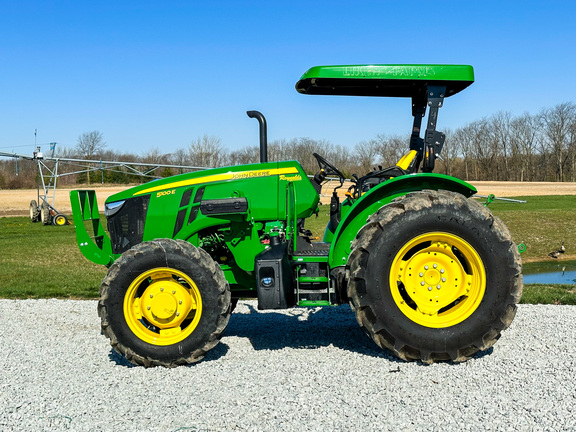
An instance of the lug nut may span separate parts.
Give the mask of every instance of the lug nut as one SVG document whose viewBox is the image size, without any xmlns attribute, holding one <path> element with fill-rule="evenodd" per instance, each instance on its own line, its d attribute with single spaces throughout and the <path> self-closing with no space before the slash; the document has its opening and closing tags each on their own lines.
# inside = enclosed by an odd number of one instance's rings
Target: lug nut
<svg viewBox="0 0 576 432">
<path fill-rule="evenodd" d="M 151 306 L 149 306 L 148 305 L 147 310 L 150 310 L 151 308 Z"/>
<path fill-rule="evenodd" d="M 429 286 L 428 289 L 430 291 L 432 291 L 433 287 L 432 289 L 432 286 Z"/>
<path fill-rule="evenodd" d="M 160 288 L 160 291 L 163 291 L 164 289 L 165 288 Z"/>
<path fill-rule="evenodd" d="M 421 286 L 424 286 L 425 284 L 425 282 L 423 281 L 421 281 Z"/>
<path fill-rule="evenodd" d="M 440 289 L 441 287 L 441 286 L 439 283 L 436 287 L 438 288 L 436 289 Z"/>
<path fill-rule="evenodd" d="M 176 316 L 179 316 L 179 312 L 176 312 Z"/>
<path fill-rule="evenodd" d="M 442 274 L 446 271 L 443 269 L 441 269 L 440 272 Z"/>
<path fill-rule="evenodd" d="M 179 304 L 181 305 L 182 304 L 182 300 L 179 300 Z"/>
<path fill-rule="evenodd" d="M 150 298 L 153 298 L 153 294 L 150 294 Z"/>
<path fill-rule="evenodd" d="M 436 269 L 437 268 L 437 264 L 433 264 L 433 268 Z"/>
<path fill-rule="evenodd" d="M 425 276 L 424 275 L 424 273 L 420 272 L 419 275 L 421 277 Z"/>
<path fill-rule="evenodd" d="M 444 277 L 440 280 L 442 280 L 442 282 L 446 282 L 446 278 Z"/>
<path fill-rule="evenodd" d="M 176 291 L 174 290 L 173 289 L 172 294 L 176 294 Z"/>
<path fill-rule="evenodd" d="M 425 270 L 428 270 L 429 268 L 428 264 L 427 266 L 426 264 L 424 267 Z"/>
</svg>

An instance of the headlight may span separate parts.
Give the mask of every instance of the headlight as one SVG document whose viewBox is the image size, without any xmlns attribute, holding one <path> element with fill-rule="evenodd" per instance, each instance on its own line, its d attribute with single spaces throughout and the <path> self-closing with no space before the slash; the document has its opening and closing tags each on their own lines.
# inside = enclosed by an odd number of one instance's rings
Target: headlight
<svg viewBox="0 0 576 432">
<path fill-rule="evenodd" d="M 108 218 L 112 216 L 118 212 L 121 209 L 125 202 L 125 200 L 121 201 L 119 201 L 105 204 L 105 216 Z"/>
</svg>

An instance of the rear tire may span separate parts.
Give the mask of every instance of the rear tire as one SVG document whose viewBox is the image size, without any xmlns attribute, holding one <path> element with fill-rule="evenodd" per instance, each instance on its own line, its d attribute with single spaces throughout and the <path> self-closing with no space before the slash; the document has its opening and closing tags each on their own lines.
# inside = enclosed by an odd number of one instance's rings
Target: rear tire
<svg viewBox="0 0 576 432">
<path fill-rule="evenodd" d="M 172 367 L 201 360 L 208 351 L 217 345 L 229 321 L 231 304 L 230 288 L 221 269 L 205 251 L 181 240 L 159 239 L 139 244 L 124 253 L 110 268 L 101 286 L 98 308 L 103 333 L 108 337 L 113 348 L 132 363 L 145 366 L 163 366 Z"/>
<path fill-rule="evenodd" d="M 43 201 L 40 207 L 40 219 L 44 225 L 50 225 L 52 222 L 52 218 L 50 214 L 50 208 L 48 204 L 44 201 Z"/>
<path fill-rule="evenodd" d="M 37 203 L 36 200 L 31 200 L 29 210 L 30 214 L 30 218 L 33 223 L 38 222 L 40 219 L 40 211 Z"/>
<path fill-rule="evenodd" d="M 359 232 L 353 244 L 349 262 L 349 277 L 348 294 L 359 323 L 370 337 L 381 347 L 392 351 L 403 360 L 421 360 L 427 363 L 446 360 L 463 361 L 493 345 L 513 320 L 522 289 L 521 263 L 518 251 L 507 228 L 482 205 L 459 194 L 445 191 L 422 191 L 408 194 L 381 208 Z"/>
</svg>

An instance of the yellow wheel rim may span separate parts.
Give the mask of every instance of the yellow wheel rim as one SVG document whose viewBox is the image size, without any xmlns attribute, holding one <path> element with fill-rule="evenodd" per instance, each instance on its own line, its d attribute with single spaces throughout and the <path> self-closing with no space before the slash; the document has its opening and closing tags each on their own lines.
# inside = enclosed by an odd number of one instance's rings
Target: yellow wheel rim
<svg viewBox="0 0 576 432">
<path fill-rule="evenodd" d="M 155 268 L 141 274 L 130 284 L 124 298 L 123 309 L 126 322 L 133 333 L 140 339 L 148 343 L 162 346 L 175 344 L 187 338 L 196 328 L 202 314 L 202 302 L 200 293 L 197 286 L 191 278 L 183 272 L 170 268 Z"/>
<path fill-rule="evenodd" d="M 455 235 L 442 232 L 431 232 L 414 238 L 405 244 L 396 255 L 393 261 L 390 274 L 390 286 L 393 299 L 395 303 L 405 316 L 422 326 L 434 328 L 443 328 L 455 325 L 464 321 L 477 309 L 484 295 L 486 286 L 486 277 L 483 262 L 473 247 L 463 239 Z"/>
<path fill-rule="evenodd" d="M 65 217 L 61 216 L 56 216 L 55 220 L 55 224 L 58 226 L 63 226 L 66 222 L 66 221 Z"/>
</svg>

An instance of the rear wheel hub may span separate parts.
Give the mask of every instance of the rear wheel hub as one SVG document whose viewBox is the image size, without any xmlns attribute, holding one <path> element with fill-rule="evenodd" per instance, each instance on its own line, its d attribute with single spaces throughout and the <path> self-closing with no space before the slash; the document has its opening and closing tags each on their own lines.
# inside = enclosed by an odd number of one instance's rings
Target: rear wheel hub
<svg viewBox="0 0 576 432">
<path fill-rule="evenodd" d="M 458 236 L 449 233 L 435 232 L 415 237 L 404 245 L 397 254 L 392 264 L 390 283 L 395 303 L 404 314 L 413 321 L 424 326 L 437 328 L 446 327 L 460 323 L 470 316 L 477 308 L 484 294 L 486 277 L 482 260 L 471 245 Z"/>
</svg>

